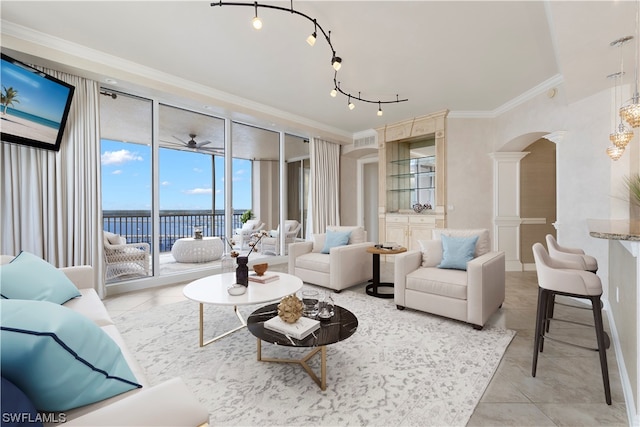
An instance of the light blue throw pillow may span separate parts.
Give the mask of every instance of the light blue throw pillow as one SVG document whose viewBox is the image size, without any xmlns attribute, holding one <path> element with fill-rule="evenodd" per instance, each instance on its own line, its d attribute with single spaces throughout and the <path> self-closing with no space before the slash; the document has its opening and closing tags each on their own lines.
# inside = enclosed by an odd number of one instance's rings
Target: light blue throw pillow
<svg viewBox="0 0 640 427">
<path fill-rule="evenodd" d="M 451 237 L 444 235 L 441 235 L 443 250 L 443 255 L 441 263 L 438 266 L 438 268 L 449 269 L 467 270 L 467 262 L 474 258 L 475 250 L 478 236 L 465 238 L 461 237 Z"/>
<path fill-rule="evenodd" d="M 326 254 L 330 254 L 330 249 L 334 247 L 339 246 L 347 245 L 351 235 L 351 231 L 336 231 L 326 230 L 325 243 L 321 253 Z"/>
<path fill-rule="evenodd" d="M 0 266 L 0 296 L 5 299 L 16 299 L 50 301 L 58 304 L 62 304 L 71 299 L 81 295 L 76 287 L 62 271 L 39 257 L 28 252 L 23 251 L 8 264 Z"/>
<path fill-rule="evenodd" d="M 0 367 L 2 375 L 23 391 L 40 411 L 65 411 L 109 398 L 140 386 L 117 345 L 104 331 L 86 317 L 66 307 L 51 302 L 22 300 L 0 300 Z"/>
</svg>

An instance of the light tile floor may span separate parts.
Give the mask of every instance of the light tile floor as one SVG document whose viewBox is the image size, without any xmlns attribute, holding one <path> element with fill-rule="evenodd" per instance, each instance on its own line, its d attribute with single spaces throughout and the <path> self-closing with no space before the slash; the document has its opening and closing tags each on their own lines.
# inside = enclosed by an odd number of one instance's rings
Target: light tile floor
<svg viewBox="0 0 640 427">
<path fill-rule="evenodd" d="M 501 310 L 491 318 L 490 323 L 515 330 L 517 334 L 507 350 L 500 365 L 469 422 L 469 426 L 628 426 L 626 410 L 614 349 L 607 350 L 613 405 L 609 406 L 605 401 L 598 356 L 597 352 L 580 349 L 550 341 L 545 341 L 545 350 L 539 358 L 536 378 L 531 377 L 532 348 L 537 298 L 537 285 L 535 272 L 508 272 L 506 287 L 506 300 Z M 109 297 L 104 302 L 113 318 L 130 311 L 143 311 L 155 306 L 183 301 L 182 290 L 184 283 L 170 286 Z M 559 337 L 569 337 L 588 345 L 595 340 L 594 329 L 560 322 L 552 322 L 552 331 Z M 592 324 L 591 311 L 557 305 L 555 316 Z M 390 281 L 392 277 L 392 265 L 382 265 L 382 281 Z M 286 263 L 271 269 L 277 271 L 286 271 Z"/>
</svg>

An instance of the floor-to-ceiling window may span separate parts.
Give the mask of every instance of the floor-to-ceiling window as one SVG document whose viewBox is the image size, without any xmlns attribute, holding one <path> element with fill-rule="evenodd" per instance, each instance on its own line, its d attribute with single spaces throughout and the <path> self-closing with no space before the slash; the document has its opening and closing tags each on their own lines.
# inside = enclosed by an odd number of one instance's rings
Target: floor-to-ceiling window
<svg viewBox="0 0 640 427">
<path fill-rule="evenodd" d="M 277 230 L 282 220 L 297 219 L 304 225 L 307 199 L 304 181 L 308 179 L 308 143 L 304 138 L 229 120 L 154 101 L 104 89 L 101 102 L 102 164 L 102 190 L 105 230 L 121 235 L 131 242 L 145 242 L 151 246 L 149 276 L 167 278 L 157 283 L 165 284 L 171 275 L 212 268 L 211 263 L 186 263 L 177 261 L 170 251 L 177 240 L 193 237 L 196 227 L 206 237 L 227 237 L 241 226 L 240 215 L 251 209 L 255 217 L 265 223 L 264 229 L 271 233 Z M 287 166 L 282 160 L 295 162 L 300 169 L 296 181 L 295 196 L 287 203 Z M 145 277 L 132 271 L 132 275 L 111 279 L 107 284 Z M 290 203 L 296 205 L 294 210 L 289 209 Z"/>
<path fill-rule="evenodd" d="M 220 177 L 224 177 L 224 162 L 219 160 L 224 158 L 224 120 L 206 115 L 168 105 L 160 104 L 158 117 L 159 141 L 158 158 L 159 232 L 160 251 L 159 266 L 160 275 L 174 273 L 201 266 L 175 258 L 172 249 L 177 240 L 194 237 L 196 229 L 200 231 L 204 237 L 224 236 L 225 213 L 223 204 L 217 205 L 216 191 L 221 190 L 224 201 L 224 188 L 220 183 Z"/>
<path fill-rule="evenodd" d="M 120 244 L 148 243 L 153 253 L 152 224 L 151 218 L 152 206 L 152 113 L 153 109 L 151 100 L 103 90 L 100 98 L 101 120 L 101 165 L 103 225 L 104 230 L 121 236 Z M 125 255 L 121 263 L 113 268 L 107 266 L 107 282 L 114 282 L 152 274 L 152 269 L 146 270 L 136 263 L 128 263 Z M 138 249 L 131 246 L 122 246 L 116 250 L 124 252 Z"/>
</svg>

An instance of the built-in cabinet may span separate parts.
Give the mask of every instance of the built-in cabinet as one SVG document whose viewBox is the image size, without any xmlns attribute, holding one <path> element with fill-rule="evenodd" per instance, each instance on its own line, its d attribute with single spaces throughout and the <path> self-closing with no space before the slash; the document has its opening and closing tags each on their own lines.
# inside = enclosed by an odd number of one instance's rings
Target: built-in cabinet
<svg viewBox="0 0 640 427">
<path fill-rule="evenodd" d="M 435 215 L 424 214 L 402 215 L 391 214 L 386 216 L 386 242 L 394 242 L 409 249 L 420 249 L 418 240 L 431 240 L 432 230 L 436 225 Z"/>
<path fill-rule="evenodd" d="M 391 212 L 412 209 L 416 205 L 432 207 L 436 205 L 435 194 L 435 155 L 431 155 L 413 148 L 412 153 L 408 152 L 400 158 L 388 161 L 387 174 L 387 212 Z M 425 145 L 426 152 L 431 152 L 435 148 L 432 140 L 419 141 Z M 410 147 L 412 143 L 405 143 Z M 404 145 L 399 142 L 398 146 Z"/>
<path fill-rule="evenodd" d="M 418 241 L 431 239 L 431 230 L 437 227 L 442 228 L 446 226 L 446 197 L 445 184 L 446 146 L 445 121 L 448 110 L 375 129 L 378 133 L 379 167 L 379 199 L 381 203 L 379 207 L 379 235 L 387 242 L 395 242 L 411 250 L 419 249 Z M 414 206 L 418 204 L 422 206 L 428 205 L 432 209 L 426 209 L 419 213 L 414 212 Z"/>
</svg>

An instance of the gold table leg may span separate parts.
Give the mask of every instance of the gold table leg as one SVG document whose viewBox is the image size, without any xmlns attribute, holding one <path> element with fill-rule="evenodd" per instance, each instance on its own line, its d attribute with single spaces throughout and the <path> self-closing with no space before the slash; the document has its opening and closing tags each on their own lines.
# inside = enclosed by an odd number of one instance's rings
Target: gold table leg
<svg viewBox="0 0 640 427">
<path fill-rule="evenodd" d="M 257 360 L 264 362 L 289 363 L 295 363 L 301 365 L 307 373 L 324 392 L 326 389 L 326 369 L 327 367 L 326 363 L 327 351 L 325 346 L 316 347 L 300 359 L 262 358 L 261 341 L 258 337 L 257 342 Z M 319 352 L 321 353 L 321 378 L 318 377 L 307 363 L 309 359 Z"/>
<path fill-rule="evenodd" d="M 204 304 L 200 302 L 199 307 L 199 343 L 200 347 L 203 347 L 222 338 L 246 327 L 246 322 L 238 310 L 238 307 L 234 305 L 234 311 L 241 323 L 241 325 L 216 337 L 213 338 L 205 342 L 204 339 Z"/>
</svg>

